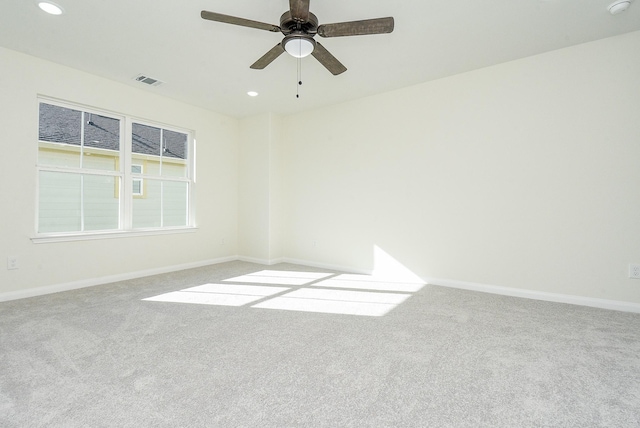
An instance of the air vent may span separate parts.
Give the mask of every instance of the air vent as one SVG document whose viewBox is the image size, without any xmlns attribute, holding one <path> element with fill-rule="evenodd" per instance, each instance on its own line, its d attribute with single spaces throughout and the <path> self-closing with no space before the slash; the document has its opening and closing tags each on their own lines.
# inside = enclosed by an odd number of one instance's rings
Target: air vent
<svg viewBox="0 0 640 428">
<path fill-rule="evenodd" d="M 163 82 L 157 79 L 152 78 L 148 76 L 140 74 L 133 79 L 137 81 L 151 86 L 157 86 L 163 83 Z"/>
</svg>

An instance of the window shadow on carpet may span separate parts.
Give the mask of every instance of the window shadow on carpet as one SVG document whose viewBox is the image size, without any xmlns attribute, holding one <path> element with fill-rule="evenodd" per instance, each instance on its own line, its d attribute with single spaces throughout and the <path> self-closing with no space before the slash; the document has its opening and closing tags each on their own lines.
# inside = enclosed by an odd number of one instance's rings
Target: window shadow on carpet
<svg viewBox="0 0 640 428">
<path fill-rule="evenodd" d="M 146 301 L 224 306 L 246 306 L 251 308 L 365 316 L 383 316 L 404 302 L 425 285 L 421 282 L 400 280 L 372 275 L 341 274 L 320 272 L 285 271 L 275 270 L 262 270 L 253 273 L 226 279 L 217 283 L 201 285 L 142 299 Z"/>
</svg>

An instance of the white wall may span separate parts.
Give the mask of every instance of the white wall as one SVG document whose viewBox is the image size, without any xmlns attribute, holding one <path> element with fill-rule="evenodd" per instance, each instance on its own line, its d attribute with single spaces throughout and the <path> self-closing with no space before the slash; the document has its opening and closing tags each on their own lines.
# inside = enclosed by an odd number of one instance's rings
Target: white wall
<svg viewBox="0 0 640 428">
<path fill-rule="evenodd" d="M 270 263 L 282 257 L 281 209 L 282 191 L 281 177 L 282 173 L 280 146 L 282 119 L 275 114 L 265 114 L 241 120 L 241 124 L 239 154 L 239 223 L 238 234 L 239 254 L 243 259 L 263 263 Z"/>
<path fill-rule="evenodd" d="M 0 48 L 0 126 L 1 130 L 0 187 L 4 200 L 0 215 L 0 264 L 8 255 L 19 257 L 19 270 L 0 269 L 0 293 L 237 256 L 270 262 L 284 259 L 373 271 L 376 246 L 422 277 L 640 303 L 640 281 L 627 278 L 628 263 L 640 263 L 640 168 L 636 165 L 640 156 L 640 83 L 640 32 L 634 33 L 544 54 L 352 102 L 282 118 L 268 114 L 239 121 L 127 86 Z M 194 130 L 198 144 L 196 233 L 62 243 L 34 244 L 30 238 L 34 232 L 38 93 Z"/>
<path fill-rule="evenodd" d="M 628 279 L 628 264 L 640 262 L 640 31 L 629 34 L 540 55 L 356 101 L 284 118 L 284 177 L 286 201 L 285 253 L 288 258 L 364 270 L 374 269 L 373 249 L 376 245 L 422 278 L 434 278 L 640 303 L 640 280 Z"/>
<path fill-rule="evenodd" d="M 270 143 L 269 130 L 270 118 L 267 114 L 245 119 L 241 121 L 239 153 L 239 177 L 238 186 L 239 201 L 238 238 L 239 254 L 249 260 L 267 262 L 269 258 L 269 169 Z"/>
<path fill-rule="evenodd" d="M 150 92 L 117 83 L 15 52 L 0 48 L 0 128 L 2 132 L 0 139 L 0 189 L 3 200 L 0 214 L 0 293 L 18 292 L 39 287 L 66 283 L 208 261 L 237 254 L 237 144 L 239 129 L 237 120 L 156 95 Z M 39 94 L 194 130 L 197 142 L 196 222 L 199 229 L 195 233 L 116 239 L 34 244 L 30 239 L 34 234 L 38 109 L 37 98 Z M 6 270 L 6 256 L 18 256 L 19 270 Z"/>
<path fill-rule="evenodd" d="M 283 204 L 285 196 L 284 191 L 284 166 L 283 162 L 284 148 L 283 142 L 286 131 L 283 127 L 283 117 L 271 113 L 270 126 L 270 137 L 269 175 L 270 189 L 269 212 L 270 213 L 269 224 L 270 239 L 269 242 L 269 256 L 271 261 L 280 261 L 284 256 L 284 227 L 286 223 L 285 213 Z"/>
</svg>

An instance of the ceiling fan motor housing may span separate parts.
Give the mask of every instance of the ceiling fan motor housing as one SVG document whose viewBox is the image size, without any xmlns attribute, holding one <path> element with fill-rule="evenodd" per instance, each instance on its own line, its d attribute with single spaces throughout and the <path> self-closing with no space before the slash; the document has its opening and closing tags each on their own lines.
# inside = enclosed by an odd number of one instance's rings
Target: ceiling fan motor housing
<svg viewBox="0 0 640 428">
<path fill-rule="evenodd" d="M 283 13 L 280 19 L 280 27 L 281 31 L 285 36 L 295 32 L 307 34 L 313 37 L 317 32 L 318 24 L 318 20 L 316 16 L 312 13 L 310 13 L 306 22 L 300 22 L 293 19 L 290 11 L 285 11 L 287 12 Z"/>
</svg>

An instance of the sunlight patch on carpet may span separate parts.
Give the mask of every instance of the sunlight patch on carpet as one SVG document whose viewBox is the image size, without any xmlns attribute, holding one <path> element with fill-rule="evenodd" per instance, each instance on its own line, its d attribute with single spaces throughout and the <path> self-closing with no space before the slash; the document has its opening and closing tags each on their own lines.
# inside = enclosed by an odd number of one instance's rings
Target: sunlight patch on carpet
<svg viewBox="0 0 640 428">
<path fill-rule="evenodd" d="M 269 296 L 290 290 L 286 287 L 256 286 L 224 284 L 206 284 L 194 287 L 178 291 L 166 293 L 161 295 L 144 299 L 143 300 L 160 302 L 183 303 L 209 305 L 232 306 L 242 306 L 259 300 Z"/>
<path fill-rule="evenodd" d="M 335 274 L 330 273 L 308 272 L 263 270 L 257 272 L 232 278 L 226 279 L 223 281 L 268 284 L 296 285 L 301 286 Z"/>
<path fill-rule="evenodd" d="M 284 295 L 264 301 L 252 306 L 254 308 L 287 310 L 324 313 L 367 316 L 382 316 L 406 300 L 411 295 L 405 294 L 338 290 L 311 289 L 306 288 L 293 291 Z"/>
<path fill-rule="evenodd" d="M 386 278 L 377 278 L 373 276 L 353 274 L 343 274 L 332 278 L 313 284 L 314 287 L 324 287 L 339 288 L 360 289 L 386 291 L 409 292 L 417 292 L 424 286 L 424 282 L 402 282 L 396 281 Z"/>
<path fill-rule="evenodd" d="M 375 244 L 373 250 L 374 267 L 372 275 L 300 271 L 262 270 L 221 280 L 221 283 L 205 284 L 144 299 L 148 301 L 228 306 L 248 306 L 252 308 L 378 317 L 383 316 L 406 301 L 415 293 L 421 290 L 425 284 L 416 274 Z"/>
</svg>

